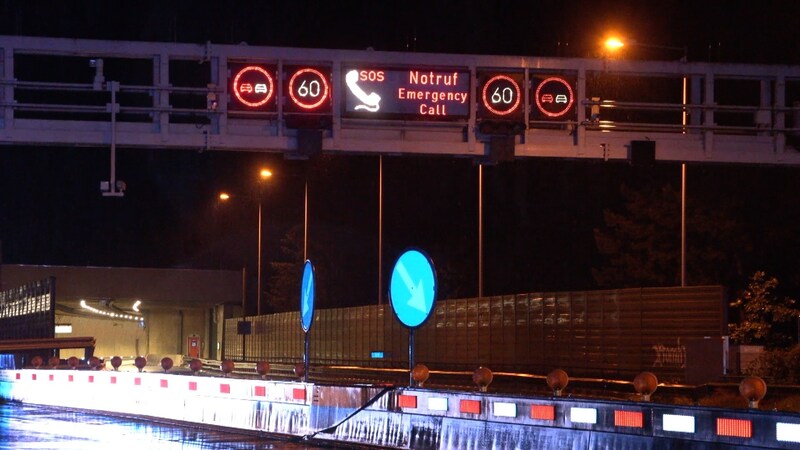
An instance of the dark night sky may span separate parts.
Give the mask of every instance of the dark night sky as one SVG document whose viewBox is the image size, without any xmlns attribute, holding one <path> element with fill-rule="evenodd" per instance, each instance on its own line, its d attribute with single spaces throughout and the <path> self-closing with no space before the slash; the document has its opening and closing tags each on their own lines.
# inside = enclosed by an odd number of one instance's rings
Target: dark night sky
<svg viewBox="0 0 800 450">
<path fill-rule="evenodd" d="M 129 184 L 125 199 L 101 198 L 97 183 L 108 176 L 108 149 L 0 147 L 0 238 L 4 263 L 27 264 L 254 269 L 256 210 L 253 204 L 218 206 L 213 198 L 220 189 L 245 192 L 251 181 L 245 176 L 264 163 L 276 172 L 266 196 L 265 260 L 280 260 L 278 241 L 294 226 L 302 224 L 304 178 L 309 174 L 309 225 L 311 244 L 338 256 L 340 276 L 361 286 L 354 298 L 337 301 L 341 304 L 373 303 L 377 286 L 377 156 L 324 157 L 311 162 L 287 161 L 274 154 L 119 149 L 118 176 Z M 0 34 L 103 39 L 230 43 L 265 45 L 430 52 L 584 57 L 597 55 L 597 43 L 606 31 L 615 30 L 644 43 L 688 47 L 690 60 L 759 63 L 800 64 L 800 27 L 795 26 L 799 1 L 473 1 L 435 0 L 426 2 L 328 1 L 105 1 L 5 1 L 0 2 Z M 486 294 L 594 288 L 590 269 L 599 263 L 592 230 L 602 224 L 602 209 L 621 207 L 620 184 L 679 183 L 679 165 L 661 163 L 645 174 L 630 165 L 536 159 L 486 167 Z M 384 276 L 401 249 L 414 244 L 428 250 L 441 271 L 454 280 L 440 296 L 475 296 L 477 170 L 471 161 L 459 158 L 394 156 L 384 158 Z M 796 169 L 768 167 L 691 166 L 688 190 L 741 197 L 740 220 L 754 226 L 768 220 L 796 221 L 800 203 Z M 742 271 L 765 267 L 797 281 L 797 256 L 772 240 L 761 244 L 765 250 Z M 630 58 L 671 59 L 674 55 L 641 50 Z"/>
</svg>

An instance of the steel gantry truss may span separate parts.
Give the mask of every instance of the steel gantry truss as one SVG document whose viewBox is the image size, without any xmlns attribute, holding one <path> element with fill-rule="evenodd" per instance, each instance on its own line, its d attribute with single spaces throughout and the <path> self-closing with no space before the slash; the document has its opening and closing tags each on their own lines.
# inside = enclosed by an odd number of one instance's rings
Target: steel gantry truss
<svg viewBox="0 0 800 450">
<path fill-rule="evenodd" d="M 484 158 L 492 152 L 491 135 L 480 126 L 478 84 L 481 71 L 516 74 L 524 81 L 521 92 L 524 115 L 511 135 L 514 157 L 631 159 L 632 142 L 655 141 L 653 159 L 669 161 L 797 165 L 800 161 L 800 106 L 800 67 L 689 62 L 438 54 L 269 47 L 259 46 L 80 40 L 53 38 L 0 36 L 0 144 L 14 145 L 98 146 L 116 148 L 159 148 L 279 152 L 290 158 L 304 156 L 298 145 L 298 130 L 307 126 L 287 122 L 285 82 L 276 82 L 276 111 L 268 114 L 229 110 L 232 63 L 272 64 L 281 75 L 285 67 L 306 64 L 330 68 L 332 106 L 323 121 L 316 112 L 307 115 L 321 135 L 320 151 L 401 154 L 437 154 Z M 457 68 L 470 74 L 469 115 L 452 121 L 355 118 L 344 113 L 345 68 L 357 65 L 408 68 Z M 557 120 L 538 120 L 534 115 L 532 80 L 540 74 L 559 74 L 574 82 L 575 111 Z M 111 193 L 115 188 L 112 162 Z"/>
</svg>

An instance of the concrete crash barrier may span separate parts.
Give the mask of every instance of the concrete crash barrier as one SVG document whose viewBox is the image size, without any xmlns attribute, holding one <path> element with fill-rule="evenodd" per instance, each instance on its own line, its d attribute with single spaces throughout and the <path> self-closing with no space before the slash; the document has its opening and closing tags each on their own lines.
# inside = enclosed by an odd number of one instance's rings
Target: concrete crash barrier
<svg viewBox="0 0 800 450">
<path fill-rule="evenodd" d="M 684 448 L 744 449 L 751 448 L 800 449 L 800 414 L 745 409 L 737 410 L 703 407 L 663 405 L 646 402 L 572 399 L 561 396 L 543 397 L 522 397 L 473 392 L 439 391 L 417 388 L 319 385 L 310 383 L 209 377 L 158 373 L 34 369 L 30 370 L 0 370 L 0 398 L 19 402 L 162 419 L 260 432 L 297 438 L 365 444 L 405 449 L 534 448 L 625 448 L 629 449 Z"/>
</svg>

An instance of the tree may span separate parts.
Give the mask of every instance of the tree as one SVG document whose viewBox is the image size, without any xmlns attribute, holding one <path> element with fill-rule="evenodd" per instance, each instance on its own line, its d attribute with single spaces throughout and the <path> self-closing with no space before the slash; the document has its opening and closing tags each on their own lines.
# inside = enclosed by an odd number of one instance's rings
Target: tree
<svg viewBox="0 0 800 450">
<path fill-rule="evenodd" d="M 775 292 L 779 283 L 776 277 L 768 277 L 764 271 L 756 271 L 750 279 L 749 284 L 730 306 L 734 309 L 740 310 L 740 319 L 738 324 L 729 324 L 730 336 L 734 342 L 745 344 L 762 344 L 770 348 L 785 347 L 791 343 L 791 335 L 781 328 L 781 324 L 789 323 L 800 315 L 798 310 L 792 307 L 796 301 L 788 297 L 781 297 Z"/>
<path fill-rule="evenodd" d="M 620 192 L 625 199 L 624 211 L 618 212 L 607 209 L 603 211 L 605 227 L 594 230 L 595 244 L 605 263 L 591 271 L 599 287 L 672 286 L 680 284 L 680 247 L 681 241 L 680 220 L 681 216 L 679 192 L 668 184 L 661 187 L 649 185 L 637 190 L 623 185 Z M 741 222 L 734 219 L 735 201 L 710 194 L 697 194 L 687 201 L 686 224 L 686 250 L 687 284 L 731 284 L 741 279 L 744 263 L 752 249 L 752 239 Z"/>
<path fill-rule="evenodd" d="M 271 275 L 268 282 L 266 296 L 269 306 L 269 312 L 275 313 L 299 310 L 300 306 L 299 300 L 303 258 L 302 245 L 302 226 L 293 226 L 280 241 L 280 254 L 283 260 L 270 262 Z"/>
<path fill-rule="evenodd" d="M 617 213 L 607 209 L 603 212 L 606 228 L 594 230 L 596 244 L 600 254 L 606 257 L 607 262 L 605 266 L 593 269 L 592 273 L 598 285 L 604 287 L 649 286 L 662 286 L 679 284 L 680 221 L 679 198 L 671 186 L 667 185 L 656 191 L 635 190 L 626 186 L 622 186 L 622 194 L 627 200 L 624 213 Z"/>
</svg>

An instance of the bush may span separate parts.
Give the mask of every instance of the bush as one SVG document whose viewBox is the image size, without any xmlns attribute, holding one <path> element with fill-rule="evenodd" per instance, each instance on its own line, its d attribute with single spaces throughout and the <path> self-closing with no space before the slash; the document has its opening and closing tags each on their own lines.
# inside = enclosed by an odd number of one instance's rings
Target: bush
<svg viewBox="0 0 800 450">
<path fill-rule="evenodd" d="M 776 292 L 779 283 L 777 278 L 768 276 L 764 271 L 757 271 L 751 278 L 747 287 L 735 301 L 730 304 L 732 308 L 739 311 L 741 316 L 739 323 L 729 325 L 730 336 L 733 342 L 743 344 L 764 345 L 769 348 L 786 348 L 792 341 L 791 335 L 781 325 L 791 325 L 794 319 L 798 317 L 798 311 L 794 307 L 796 300 L 788 297 L 780 297 Z"/>
<path fill-rule="evenodd" d="M 800 384 L 800 345 L 797 345 L 788 350 L 767 350 L 749 365 L 746 371 L 747 375 L 756 375 L 779 384 Z"/>
</svg>

